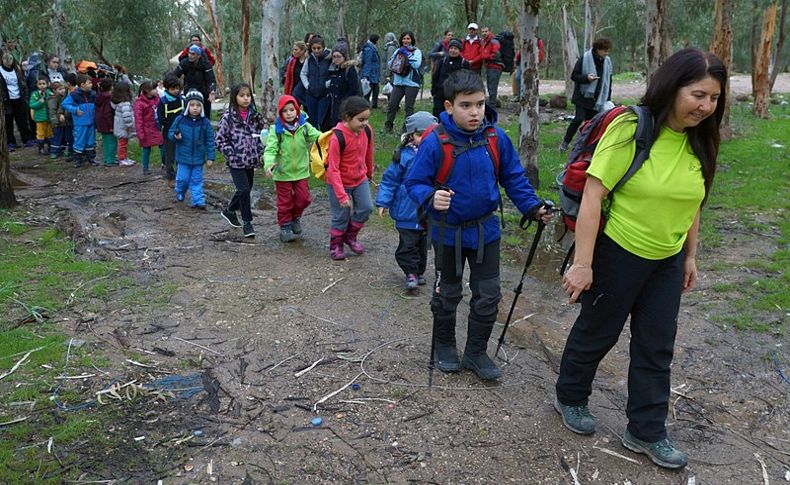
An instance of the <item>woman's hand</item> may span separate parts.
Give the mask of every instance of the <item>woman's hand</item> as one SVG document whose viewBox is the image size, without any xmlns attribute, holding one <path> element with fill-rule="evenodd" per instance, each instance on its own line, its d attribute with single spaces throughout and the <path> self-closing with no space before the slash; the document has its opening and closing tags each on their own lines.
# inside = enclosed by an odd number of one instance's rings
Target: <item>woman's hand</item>
<svg viewBox="0 0 790 485">
<path fill-rule="evenodd" d="M 682 292 L 685 293 L 693 289 L 696 283 L 697 277 L 697 270 L 696 265 L 695 258 L 691 257 L 687 257 L 684 262 L 684 274 L 683 281 Z"/>
<path fill-rule="evenodd" d="M 570 303 L 575 303 L 580 295 L 584 291 L 589 290 L 593 281 L 593 273 L 590 265 L 573 263 L 563 276 L 563 282 L 562 284 L 564 292 L 570 296 Z"/>
</svg>

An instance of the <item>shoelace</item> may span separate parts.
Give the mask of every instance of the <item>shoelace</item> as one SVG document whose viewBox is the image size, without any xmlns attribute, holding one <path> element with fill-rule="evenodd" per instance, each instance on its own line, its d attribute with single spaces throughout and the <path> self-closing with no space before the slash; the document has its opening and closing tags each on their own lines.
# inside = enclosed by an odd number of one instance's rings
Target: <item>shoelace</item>
<svg viewBox="0 0 790 485">
<path fill-rule="evenodd" d="M 591 418 L 592 416 L 587 406 L 569 406 L 571 412 L 575 417 L 586 418 Z"/>
</svg>

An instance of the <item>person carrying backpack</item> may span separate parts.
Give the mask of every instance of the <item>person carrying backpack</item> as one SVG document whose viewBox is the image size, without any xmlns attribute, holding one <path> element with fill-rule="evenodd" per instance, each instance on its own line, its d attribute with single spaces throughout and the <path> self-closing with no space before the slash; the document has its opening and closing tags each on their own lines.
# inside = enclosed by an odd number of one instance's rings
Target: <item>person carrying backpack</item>
<svg viewBox="0 0 790 485">
<path fill-rule="evenodd" d="M 488 102 L 494 106 L 499 107 L 497 101 L 498 87 L 504 66 L 502 61 L 501 46 L 499 40 L 497 40 L 488 26 L 481 29 L 481 58 L 486 70 L 486 84 L 489 97 Z"/>
<path fill-rule="evenodd" d="M 366 78 L 369 83 L 370 89 L 364 96 L 371 104 L 371 109 L 378 109 L 378 104 L 379 88 L 381 80 L 381 62 L 379 53 L 376 44 L 379 39 L 379 34 L 372 34 L 363 46 L 361 58 L 362 60 L 359 76 L 361 80 Z"/>
<path fill-rule="evenodd" d="M 627 170 L 635 153 L 636 116 L 628 111 L 611 121 L 598 144 L 589 166 L 576 225 L 576 248 L 573 263 L 563 277 L 563 288 L 572 302 L 581 301 L 581 310 L 569 334 L 562 357 L 554 405 L 567 429 L 580 434 L 593 434 L 597 426 L 587 404 L 598 365 L 617 341 L 629 315 L 631 339 L 626 412 L 628 424 L 621 440 L 624 448 L 647 455 L 654 463 L 667 468 L 683 468 L 688 457 L 668 439 L 666 425 L 670 393 L 670 368 L 673 356 L 681 294 L 693 289 L 698 275 L 695 260 L 701 208 L 709 196 L 716 168 L 720 125 L 726 105 L 727 69 L 715 55 L 688 47 L 669 57 L 652 76 L 641 102 L 655 118 L 654 137 L 647 161 L 616 192 L 607 211 L 606 224 L 600 232 L 602 201 Z"/>
<path fill-rule="evenodd" d="M 448 54 L 438 61 L 432 74 L 432 80 L 431 91 L 433 102 L 433 115 L 437 117 L 445 110 L 444 106 L 446 99 L 443 85 L 445 81 L 451 73 L 461 69 L 469 69 L 470 63 L 461 57 L 461 51 L 462 45 L 460 40 L 456 39 L 449 40 Z"/>
<path fill-rule="evenodd" d="M 481 380 L 495 380 L 502 376 L 501 370 L 487 355 L 488 342 L 496 320 L 501 296 L 499 272 L 501 232 L 496 212 L 500 204 L 500 185 L 522 214 L 548 222 L 553 216 L 548 213 L 526 178 L 515 148 L 503 130 L 496 125 L 497 115 L 493 109 L 486 109 L 483 80 L 471 70 L 464 69 L 452 73 L 443 85 L 448 98 L 440 118 L 441 125 L 424 139 L 404 182 L 410 197 L 427 216 L 436 257 L 437 278 L 436 287 L 431 303 L 437 366 L 442 372 L 456 372 L 462 367 L 473 370 Z M 456 310 L 463 293 L 464 264 L 469 263 L 470 275 L 469 284 L 472 294 L 469 307 L 467 340 L 462 362 L 458 357 L 455 338 Z"/>
<path fill-rule="evenodd" d="M 386 122 L 382 132 L 387 133 L 393 133 L 394 121 L 401 101 L 405 96 L 405 117 L 410 116 L 414 111 L 414 105 L 421 85 L 422 77 L 420 70 L 422 63 L 422 53 L 416 46 L 416 38 L 412 31 L 405 31 L 400 34 L 399 47 L 388 60 L 392 78 L 393 89 L 389 99 Z M 403 68 L 398 72 L 392 71 L 396 65 Z"/>
</svg>

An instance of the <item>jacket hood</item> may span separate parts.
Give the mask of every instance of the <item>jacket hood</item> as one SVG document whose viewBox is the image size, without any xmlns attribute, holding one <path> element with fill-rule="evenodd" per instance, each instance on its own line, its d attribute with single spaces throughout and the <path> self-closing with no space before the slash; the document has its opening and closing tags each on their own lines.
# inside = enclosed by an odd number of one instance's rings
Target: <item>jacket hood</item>
<svg viewBox="0 0 790 485">
<path fill-rule="evenodd" d="M 454 120 L 448 112 L 444 111 L 440 112 L 440 122 L 445 128 L 448 134 L 453 137 L 461 140 L 472 137 L 476 138 L 482 135 L 483 130 L 496 124 L 498 119 L 498 113 L 486 103 L 484 118 L 478 129 L 474 132 L 468 132 L 457 126 Z"/>
<path fill-rule="evenodd" d="M 277 110 L 278 116 L 277 121 L 283 123 L 284 125 L 285 121 L 282 116 L 282 111 L 287 104 L 291 103 L 295 105 L 297 116 L 297 120 L 301 122 L 301 112 L 299 104 L 295 97 L 288 95 L 282 95 L 279 100 Z"/>
<path fill-rule="evenodd" d="M 392 32 L 387 32 L 384 39 L 385 41 L 385 43 L 394 42 L 395 42 L 396 38 L 395 34 Z"/>
</svg>

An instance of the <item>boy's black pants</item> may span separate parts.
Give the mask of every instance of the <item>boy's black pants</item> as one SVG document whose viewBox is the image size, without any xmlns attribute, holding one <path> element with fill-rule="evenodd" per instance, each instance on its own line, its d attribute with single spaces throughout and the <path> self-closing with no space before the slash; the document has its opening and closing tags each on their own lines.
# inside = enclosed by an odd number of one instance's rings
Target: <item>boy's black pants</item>
<svg viewBox="0 0 790 485">
<path fill-rule="evenodd" d="M 427 234 L 425 230 L 420 230 L 398 229 L 399 235 L 399 244 L 395 254 L 396 262 L 406 275 L 412 274 L 421 275 L 425 272 L 427 260 Z"/>
<path fill-rule="evenodd" d="M 594 253 L 592 287 L 581 295 L 581 311 L 568 337 L 562 358 L 556 390 L 558 400 L 564 405 L 586 405 L 592 390 L 592 383 L 599 363 L 618 340 L 629 313 L 631 334 L 627 409 L 628 429 L 637 438 L 652 443 L 666 438 L 665 422 L 667 415 L 670 390 L 670 366 L 673 354 L 683 276 L 684 251 L 663 260 L 647 260 L 625 250 L 603 233 L 597 240 Z"/>
</svg>

